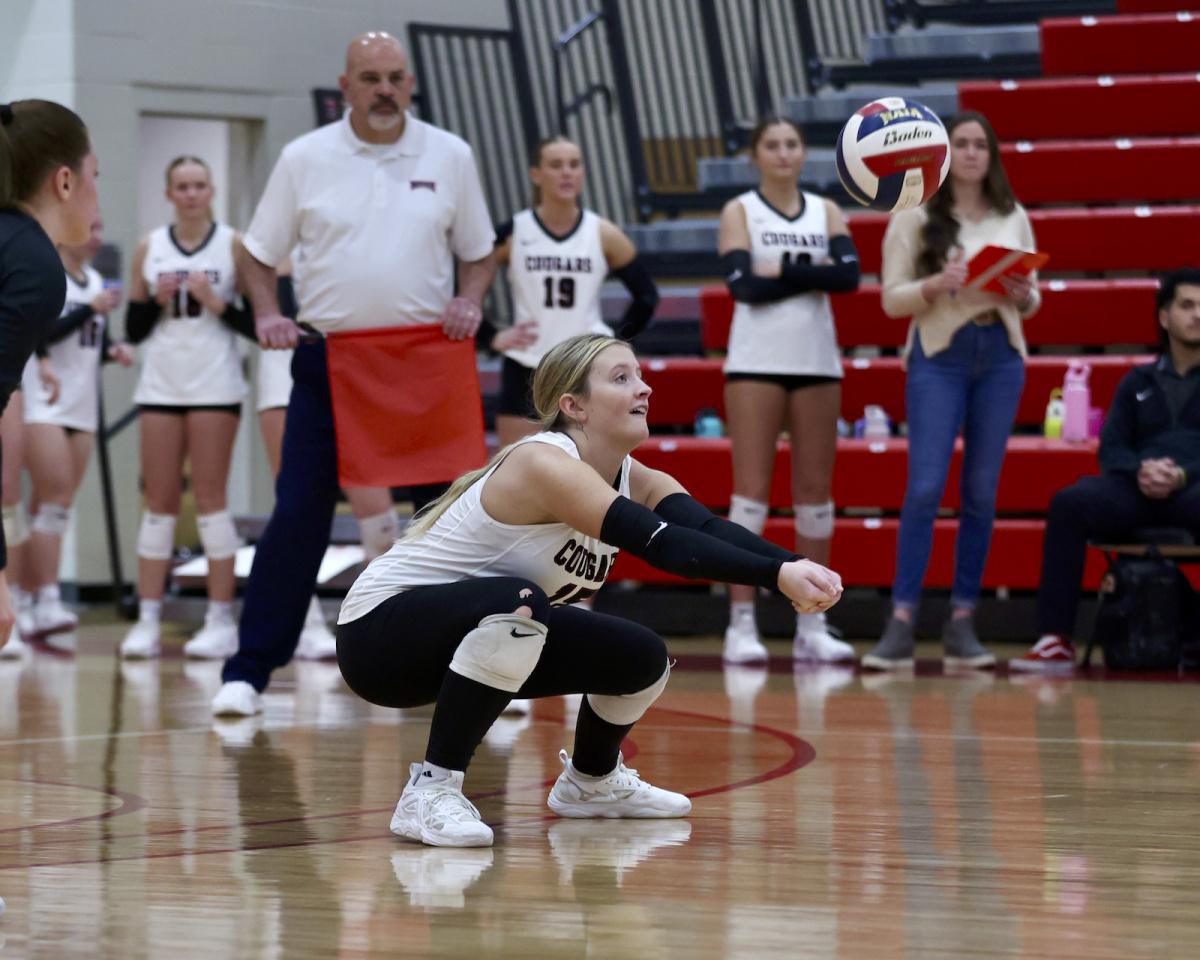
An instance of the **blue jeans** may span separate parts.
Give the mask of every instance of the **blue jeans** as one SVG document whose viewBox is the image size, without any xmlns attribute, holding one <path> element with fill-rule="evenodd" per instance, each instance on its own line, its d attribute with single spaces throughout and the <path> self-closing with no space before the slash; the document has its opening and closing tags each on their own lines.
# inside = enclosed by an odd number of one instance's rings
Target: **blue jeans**
<svg viewBox="0 0 1200 960">
<path fill-rule="evenodd" d="M 999 476 L 1024 383 L 1024 362 L 1009 342 L 1006 328 L 999 322 L 986 327 L 968 323 L 955 334 L 948 349 L 927 358 L 917 336 L 909 358 L 906 391 L 909 448 L 907 488 L 901 514 L 893 595 L 895 606 L 917 607 L 932 545 L 933 525 L 944 490 L 956 438 L 961 428 L 965 442 L 961 479 L 961 503 L 951 601 L 956 606 L 973 606 L 978 597 L 992 531 Z"/>
</svg>

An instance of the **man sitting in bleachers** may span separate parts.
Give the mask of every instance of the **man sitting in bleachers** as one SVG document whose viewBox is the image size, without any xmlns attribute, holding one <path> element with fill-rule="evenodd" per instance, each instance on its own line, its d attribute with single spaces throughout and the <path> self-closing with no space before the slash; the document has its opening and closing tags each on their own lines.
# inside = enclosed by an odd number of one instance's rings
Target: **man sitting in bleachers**
<svg viewBox="0 0 1200 960">
<path fill-rule="evenodd" d="M 1133 368 L 1119 384 L 1101 434 L 1099 458 L 1103 474 L 1083 478 L 1054 496 L 1047 519 L 1037 613 L 1040 638 L 1025 656 L 1009 661 L 1010 669 L 1025 671 L 1070 670 L 1075 665 L 1072 641 L 1088 540 L 1127 541 L 1141 527 L 1183 527 L 1200 542 L 1200 329 L 1200 269 L 1181 269 L 1164 276 L 1156 300 L 1163 347 L 1157 362 Z"/>
</svg>

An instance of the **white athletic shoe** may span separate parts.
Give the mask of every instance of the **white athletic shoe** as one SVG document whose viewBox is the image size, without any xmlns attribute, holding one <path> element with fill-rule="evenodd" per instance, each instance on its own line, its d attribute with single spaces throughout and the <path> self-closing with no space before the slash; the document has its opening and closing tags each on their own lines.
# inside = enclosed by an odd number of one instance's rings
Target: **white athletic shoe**
<svg viewBox="0 0 1200 960">
<path fill-rule="evenodd" d="M 493 864 L 494 852 L 489 848 L 455 848 L 430 849 L 406 847 L 395 851 L 391 858 L 395 878 L 407 892 L 411 906 L 421 908 L 462 909 L 465 905 L 465 893 Z"/>
<path fill-rule="evenodd" d="M 193 659 L 224 660 L 234 655 L 238 648 L 238 627 L 233 621 L 215 622 L 207 617 L 201 630 L 184 644 L 183 649 L 185 656 Z"/>
<path fill-rule="evenodd" d="M 336 636 L 331 632 L 326 622 L 318 598 L 314 596 L 310 604 L 294 655 L 297 660 L 318 660 L 337 659 Z"/>
<path fill-rule="evenodd" d="M 23 637 L 34 637 L 38 631 L 34 612 L 35 602 L 34 595 L 25 591 L 14 588 L 12 592 L 16 622 L 16 627 Z"/>
<path fill-rule="evenodd" d="M 824 612 L 814 614 L 800 614 L 797 618 L 797 629 L 793 643 L 793 659 L 800 661 L 835 662 L 856 659 L 856 653 L 852 645 L 834 637 L 829 633 Z"/>
<path fill-rule="evenodd" d="M 71 631 L 78 627 L 78 617 L 63 606 L 59 598 L 44 598 L 39 597 L 33 605 L 32 616 L 34 627 L 34 632 L 42 634 Z"/>
<path fill-rule="evenodd" d="M 564 768 L 551 790 L 547 802 L 550 809 L 560 816 L 574 818 L 632 818 L 641 819 L 682 817 L 691 811 L 691 800 L 682 794 L 655 787 L 641 780 L 636 770 L 626 767 L 620 753 L 615 769 L 605 777 L 594 778 L 578 773 L 565 750 L 560 750 L 559 758 Z"/>
<path fill-rule="evenodd" d="M 762 642 L 752 618 L 738 618 L 730 623 L 724 634 L 723 661 L 727 663 L 745 664 L 752 663 L 766 663 L 770 656 Z"/>
<path fill-rule="evenodd" d="M 232 681 L 224 683 L 212 701 L 211 709 L 214 716 L 235 716 L 250 717 L 263 711 L 262 697 L 249 682 L 241 681 Z"/>
<path fill-rule="evenodd" d="M 502 715 L 519 716 L 527 716 L 531 713 L 532 707 L 532 701 L 529 699 L 514 699 L 509 701 L 508 705 L 502 711 Z"/>
<path fill-rule="evenodd" d="M 28 644 L 23 640 L 18 629 L 14 628 L 11 632 L 8 641 L 0 649 L 0 659 L 9 660 L 13 660 L 22 658 L 29 652 L 30 648 Z"/>
<path fill-rule="evenodd" d="M 422 763 L 413 763 L 410 767 L 410 780 L 404 789 L 390 822 L 390 831 L 398 836 L 435 846 L 462 847 L 491 847 L 494 838 L 492 829 L 481 820 L 478 810 L 462 793 L 464 772 L 452 771 L 447 778 L 438 780 L 422 775 Z"/>
<path fill-rule="evenodd" d="M 148 621 L 139 620 L 129 631 L 120 644 L 120 656 L 129 659 L 149 659 L 158 657 L 161 653 L 160 640 L 160 623 L 156 621 Z"/>
</svg>

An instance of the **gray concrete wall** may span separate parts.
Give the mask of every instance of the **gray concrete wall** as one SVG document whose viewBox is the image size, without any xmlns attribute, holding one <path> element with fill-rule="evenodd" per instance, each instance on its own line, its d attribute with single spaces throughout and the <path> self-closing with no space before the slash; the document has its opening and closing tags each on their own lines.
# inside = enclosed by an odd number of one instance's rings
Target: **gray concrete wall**
<svg viewBox="0 0 1200 960">
<path fill-rule="evenodd" d="M 406 41 L 408 22 L 430 22 L 495 28 L 508 26 L 503 0 L 278 0 L 2 0 L 4 12 L 0 41 L 0 102 L 32 96 L 52 98 L 76 108 L 89 125 L 100 164 L 100 186 L 107 241 L 121 247 L 126 265 L 139 239 L 139 118 L 152 115 L 243 121 L 238 127 L 250 183 L 229 184 L 231 222 L 242 227 L 283 144 L 313 127 L 312 88 L 336 86 L 348 40 L 363 30 L 384 29 Z M 78 498 L 74 558 L 67 558 L 64 567 L 84 583 L 102 582 L 109 576 L 98 482 L 93 463 Z M 112 448 L 123 557 L 128 578 L 135 568 L 134 545 L 141 504 L 138 488 L 138 433 L 136 424 L 114 440 Z M 267 512 L 271 502 L 271 480 L 254 422 L 248 422 L 241 431 L 231 480 L 232 508 Z M 105 407 L 110 420 L 129 408 L 135 375 L 111 368 L 105 372 Z M 253 405 L 248 403 L 246 417 L 253 420 Z"/>
</svg>

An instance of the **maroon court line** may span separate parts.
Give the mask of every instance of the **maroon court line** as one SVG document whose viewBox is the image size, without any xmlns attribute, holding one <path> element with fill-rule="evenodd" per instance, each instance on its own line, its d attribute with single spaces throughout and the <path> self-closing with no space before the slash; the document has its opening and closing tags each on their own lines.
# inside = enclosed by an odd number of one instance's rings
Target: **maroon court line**
<svg viewBox="0 0 1200 960">
<path fill-rule="evenodd" d="M 122 800 L 121 805 L 97 814 L 63 820 L 0 828 L 0 833 L 21 832 L 102 820 L 136 812 L 148 806 L 148 801 L 141 796 L 114 788 L 97 787 L 73 783 L 67 783 L 30 778 L 2 778 L 8 782 L 23 783 L 95 792 Z"/>
<path fill-rule="evenodd" d="M 781 741 L 791 749 L 791 756 L 780 765 L 759 775 L 687 794 L 690 798 L 699 798 L 744 788 L 784 777 L 809 764 L 816 756 L 816 750 L 808 742 L 785 731 L 760 724 L 746 724 L 727 718 L 686 711 L 654 707 L 654 712 L 748 729 Z M 360 842 L 368 840 L 391 839 L 393 835 L 389 833 L 325 839 L 307 838 L 276 843 L 228 847 L 209 850 L 185 850 L 112 856 L 29 864 L 0 865 L 0 871 L 123 862 L 221 854 Z M 199 828 L 191 832 L 297 823 L 359 815 L 365 812 L 386 812 L 387 808 L 376 811 L 353 811 L 254 823 L 239 823 Z M 479 799 L 505 795 L 510 791 L 505 789 L 470 796 Z M 636 742 L 627 741 L 631 747 L 630 760 L 637 754 Z M 156 834 L 130 834 L 126 838 L 152 837 Z M 175 829 L 158 835 L 169 835 L 183 831 Z M 79 820 L 100 819 L 94 816 Z M 52 784 L 69 787 L 73 784 Z M 144 806 L 145 800 L 135 797 Z"/>
</svg>

